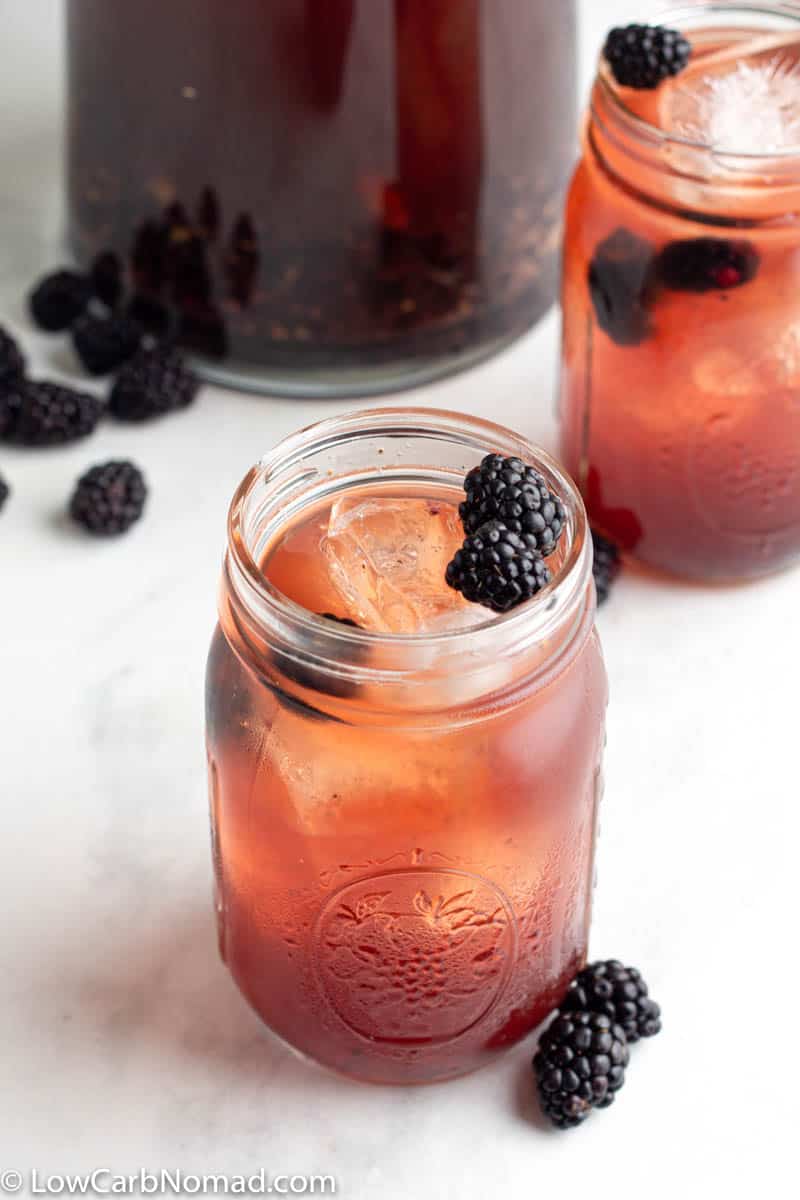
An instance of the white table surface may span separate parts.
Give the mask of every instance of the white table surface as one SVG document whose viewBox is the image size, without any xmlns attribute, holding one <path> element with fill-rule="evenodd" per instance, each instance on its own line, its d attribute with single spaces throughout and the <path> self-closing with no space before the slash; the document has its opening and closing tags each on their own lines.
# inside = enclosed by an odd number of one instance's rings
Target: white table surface
<svg viewBox="0 0 800 1200">
<path fill-rule="evenodd" d="M 180 1168 L 189 1171 L 331 1173 L 345 1197 L 430 1200 L 604 1194 L 628 1197 L 790 1195 L 796 1177 L 791 1137 L 798 1089 L 796 982 L 798 572 L 730 591 L 678 586 L 628 573 L 599 619 L 611 682 L 607 770 L 592 951 L 639 964 L 664 1010 L 664 1033 L 635 1049 L 627 1084 L 616 1105 L 570 1134 L 547 1132 L 534 1111 L 529 1082 L 530 1042 L 464 1081 L 419 1090 L 361 1087 L 303 1064 L 262 1030 L 217 959 L 212 920 L 201 692 L 229 497 L 248 466 L 282 434 L 351 404 L 265 399 L 207 388 L 191 414 L 138 429 L 105 425 L 92 441 L 48 454 L 0 449 L 0 469 L 15 493 L 0 518 L 0 886 L 5 917 L 0 930 L 0 1170 L 51 1172 Z M 64 343 L 36 335 L 21 302 L 27 282 L 60 258 L 61 5 L 54 0 L 0 0 L 4 37 L 0 92 L 0 319 L 21 337 L 38 369 L 71 375 Z M 395 399 L 491 415 L 552 446 L 558 319 L 553 313 L 533 335 L 479 370 Z M 87 465 L 114 455 L 132 456 L 144 466 L 153 491 L 146 519 L 124 540 L 98 546 L 66 527 L 61 514 L 74 479 Z M 584 69 L 606 26 L 631 12 L 627 5 L 584 0 Z"/>
</svg>

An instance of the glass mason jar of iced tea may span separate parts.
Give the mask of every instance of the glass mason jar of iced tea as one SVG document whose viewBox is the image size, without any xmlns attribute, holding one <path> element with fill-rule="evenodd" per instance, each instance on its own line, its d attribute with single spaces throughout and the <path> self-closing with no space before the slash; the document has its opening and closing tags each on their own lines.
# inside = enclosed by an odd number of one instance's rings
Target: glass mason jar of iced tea
<svg viewBox="0 0 800 1200">
<path fill-rule="evenodd" d="M 229 383 L 289 393 L 356 393 L 409 385 L 477 361 L 524 331 L 549 307 L 555 295 L 564 190 L 574 155 L 575 1 L 566 0 L 295 0 L 67 0 L 69 206 L 72 245 L 82 262 L 109 248 L 129 261 L 142 315 L 169 318 L 182 342 L 204 358 L 209 373 Z"/>
<path fill-rule="evenodd" d="M 687 69 L 650 91 L 619 87 L 602 61 L 583 134 L 583 156 L 572 185 L 567 208 L 563 303 L 562 456 L 583 492 L 592 522 L 641 561 L 677 574 L 711 581 L 735 581 L 781 569 L 800 555 L 800 8 L 795 4 L 697 4 L 665 14 L 660 23 L 684 31 L 693 48 Z"/>
<path fill-rule="evenodd" d="M 275 1034 L 311 1058 L 354 1077 L 381 1082 L 423 1082 L 453 1077 L 482 1065 L 532 1029 L 557 1003 L 586 956 L 607 683 L 594 623 L 591 546 L 581 497 L 554 461 L 505 429 L 474 419 L 425 410 L 383 410 L 334 418 L 287 439 L 246 476 L 231 507 L 218 627 L 212 643 L 207 676 L 208 752 L 219 943 L 222 955 L 247 1000 Z M 444 584 L 445 565 L 463 538 L 456 505 L 465 473 L 491 449 L 535 464 L 566 503 L 568 525 L 551 563 L 554 581 L 532 600 L 502 617 L 466 601 Z"/>
</svg>

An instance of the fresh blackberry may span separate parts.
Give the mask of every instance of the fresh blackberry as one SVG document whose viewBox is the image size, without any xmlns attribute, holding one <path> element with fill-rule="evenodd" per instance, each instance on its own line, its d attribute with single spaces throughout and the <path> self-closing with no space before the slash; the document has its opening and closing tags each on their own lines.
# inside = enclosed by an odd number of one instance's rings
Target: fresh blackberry
<svg viewBox="0 0 800 1200">
<path fill-rule="evenodd" d="M 3 507 L 10 494 L 10 489 L 2 477 L 0 475 L 0 511 Z"/>
<path fill-rule="evenodd" d="M 29 298 L 29 307 L 35 323 L 41 328 L 49 332 L 57 332 L 67 329 L 85 312 L 92 295 L 91 283 L 86 276 L 70 270 L 60 270 L 46 276 L 36 285 Z"/>
<path fill-rule="evenodd" d="M 702 293 L 715 290 L 727 290 L 747 284 L 757 275 L 760 264 L 759 254 L 749 242 L 704 237 L 670 242 L 659 254 L 656 267 L 659 280 L 666 288 L 677 291 Z"/>
<path fill-rule="evenodd" d="M 103 412 L 103 403 L 95 396 L 50 382 L 23 382 L 0 398 L 0 438 L 16 444 L 32 446 L 60 445 L 82 438 L 93 432 Z"/>
<path fill-rule="evenodd" d="M 621 1027 L 629 1044 L 636 1042 L 641 1037 L 653 1036 L 661 1030 L 660 1007 L 648 996 L 648 987 L 637 970 L 625 966 L 616 960 L 594 962 L 579 972 L 573 981 L 561 1005 L 561 1013 L 584 1011 L 602 1014 Z"/>
<path fill-rule="evenodd" d="M 666 78 L 679 74 L 687 65 L 691 54 L 691 44 L 680 32 L 663 27 L 638 24 L 613 28 L 607 38 L 603 53 L 608 62 L 616 82 L 622 86 L 640 89 L 654 89 Z"/>
<path fill-rule="evenodd" d="M 0 393 L 21 380 L 25 374 L 26 362 L 17 342 L 7 331 L 0 327 Z"/>
<path fill-rule="evenodd" d="M 602 605 L 608 598 L 611 588 L 621 569 L 621 562 L 618 548 L 615 543 L 606 538 L 596 531 L 592 530 L 593 552 L 593 574 L 595 585 L 598 605 Z"/>
<path fill-rule="evenodd" d="M 112 460 L 92 467 L 79 479 L 70 502 L 69 510 L 72 518 L 92 534 L 100 536 L 113 536 L 125 532 L 141 517 L 147 496 L 147 488 L 141 471 L 132 462 Z"/>
<path fill-rule="evenodd" d="M 538 548 L 535 535 L 514 533 L 497 520 L 487 522 L 466 539 L 448 566 L 445 577 L 448 585 L 459 592 L 469 601 L 479 603 L 497 612 L 506 612 L 535 595 L 551 581 L 551 574 Z"/>
<path fill-rule="evenodd" d="M 124 290 L 124 270 L 122 262 L 113 251 L 104 251 L 96 256 L 89 269 L 89 276 L 94 295 L 103 302 L 106 307 L 112 310 L 116 309 L 122 298 Z"/>
<path fill-rule="evenodd" d="M 171 315 L 166 305 L 156 298 L 143 294 L 138 293 L 132 296 L 125 309 L 126 315 L 131 319 L 137 322 L 144 331 L 156 338 L 164 338 L 169 334 L 171 326 Z"/>
<path fill-rule="evenodd" d="M 527 466 L 519 458 L 490 454 L 467 474 L 464 484 L 466 499 L 458 508 L 466 533 L 473 534 L 489 520 L 500 520 L 512 533 L 532 535 L 534 547 L 545 557 L 553 552 L 565 526 L 566 511 L 560 499 L 549 490 L 545 478 L 531 466 Z"/>
<path fill-rule="evenodd" d="M 647 339 L 651 332 L 650 304 L 652 297 L 652 271 L 654 258 L 652 246 L 623 228 L 619 228 L 597 246 L 588 271 L 588 285 L 598 325 L 619 346 L 637 346 Z"/>
<path fill-rule="evenodd" d="M 200 386 L 197 377 L 187 368 L 181 355 L 174 348 L 164 346 L 151 349 L 142 349 L 118 374 L 109 397 L 109 409 L 114 416 L 121 420 L 136 422 L 145 420 L 187 407 L 194 399 Z"/>
<path fill-rule="evenodd" d="M 604 1014 L 584 1011 L 560 1014 L 542 1034 L 532 1063 L 543 1113 L 559 1128 L 573 1127 L 583 1122 L 593 1109 L 609 1107 L 625 1080 L 625 1069 L 629 1060 L 629 1051 L 623 1029 Z"/>
<path fill-rule="evenodd" d="M 134 355 L 141 344 L 142 328 L 127 315 L 115 315 L 105 318 L 86 315 L 75 324 L 72 331 L 73 344 L 76 352 L 87 371 L 96 376 L 106 375 L 118 369 Z"/>
</svg>

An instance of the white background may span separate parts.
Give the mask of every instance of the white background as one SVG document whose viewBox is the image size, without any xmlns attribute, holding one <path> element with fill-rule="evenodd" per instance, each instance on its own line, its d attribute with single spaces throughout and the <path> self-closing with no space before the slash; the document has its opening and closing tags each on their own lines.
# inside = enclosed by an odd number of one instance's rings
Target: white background
<svg viewBox="0 0 800 1200">
<path fill-rule="evenodd" d="M 263 399 L 207 388 L 192 413 L 139 429 L 107 425 L 91 442 L 52 452 L 24 453 L 0 446 L 0 469 L 15 491 L 0 519 L 0 873 L 0 1167 L 48 1171 L 182 1167 L 186 1170 L 329 1172 L 339 1176 L 341 1196 L 435 1200 L 544 1196 L 787 1195 L 797 1185 L 790 1139 L 798 1088 L 796 985 L 798 572 L 736 590 L 678 586 L 629 573 L 600 617 L 612 692 L 593 952 L 640 964 L 665 1012 L 663 1035 L 635 1048 L 628 1082 L 616 1105 L 570 1134 L 549 1133 L 536 1115 L 528 1077 L 529 1043 L 471 1079 L 425 1089 L 377 1089 L 349 1083 L 300 1063 L 262 1031 L 217 960 L 212 923 L 202 724 L 202 684 L 229 495 L 247 468 L 278 436 L 350 404 Z M 23 294 L 30 280 L 61 258 L 60 5 L 53 0 L 0 0 L 0 318 L 21 337 L 37 367 L 69 376 L 72 362 L 63 343 L 36 335 L 24 315 Z M 430 404 L 495 417 L 552 447 L 557 318 L 553 314 L 535 333 L 485 367 L 392 401 Z M 94 544 L 67 527 L 61 514 L 75 477 L 93 461 L 131 455 L 144 466 L 153 491 L 146 520 L 117 544 Z M 626 4 L 583 1 L 583 76 L 607 25 L 634 14 Z"/>
</svg>

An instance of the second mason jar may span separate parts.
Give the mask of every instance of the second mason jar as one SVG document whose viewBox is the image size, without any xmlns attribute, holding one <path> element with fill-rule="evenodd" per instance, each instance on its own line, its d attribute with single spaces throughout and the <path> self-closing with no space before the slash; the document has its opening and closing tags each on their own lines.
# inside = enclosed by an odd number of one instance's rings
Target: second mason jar
<svg viewBox="0 0 800 1200">
<path fill-rule="evenodd" d="M 575 0 L 225 0 L 117 0 L 68 0 L 69 194 L 71 241 L 82 262 L 107 249 L 129 261 L 139 297 L 138 313 L 171 320 L 182 343 L 202 357 L 208 373 L 243 386 L 301 394 L 377 391 L 419 382 L 483 358 L 533 324 L 554 299 L 563 191 L 574 152 Z"/>
<path fill-rule="evenodd" d="M 269 1027 L 296 1049 L 346 1074 L 377 1082 L 424 1082 L 450 1078 L 481 1066 L 533 1029 L 553 1008 L 586 958 L 607 682 L 594 624 L 591 548 L 583 506 L 574 486 L 551 459 L 508 431 L 474 419 L 421 410 L 385 410 L 332 419 L 292 437 L 275 449 L 244 479 L 231 509 L 218 627 L 211 648 L 207 680 L 208 748 L 220 950 L 242 992 Z M 566 504 L 567 527 L 552 561 L 554 581 L 532 600 L 501 618 L 476 606 L 448 614 L 441 540 L 456 537 L 457 503 L 465 473 L 490 450 L 521 457 L 538 469 Z M 351 589 L 397 624 L 421 623 L 416 633 L 369 632 L 352 624 Z"/>
<path fill-rule="evenodd" d="M 694 46 L 687 71 L 649 92 L 617 87 L 606 62 L 602 62 L 583 134 L 583 155 L 568 198 L 563 301 L 562 456 L 584 493 L 592 523 L 639 560 L 678 575 L 722 582 L 751 578 L 783 568 L 800 558 L 800 158 L 794 118 L 800 104 L 800 21 L 796 5 L 754 2 L 746 5 L 709 3 L 664 14 L 662 24 L 679 26 Z"/>
</svg>

